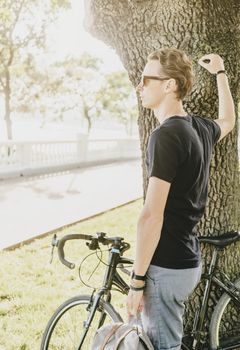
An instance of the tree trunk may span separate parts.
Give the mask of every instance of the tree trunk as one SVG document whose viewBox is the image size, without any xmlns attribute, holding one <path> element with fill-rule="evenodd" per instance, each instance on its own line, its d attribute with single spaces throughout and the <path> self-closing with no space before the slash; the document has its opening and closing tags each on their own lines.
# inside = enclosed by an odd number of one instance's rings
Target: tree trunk
<svg viewBox="0 0 240 350">
<path fill-rule="evenodd" d="M 89 108 L 82 95 L 83 109 L 83 115 L 86 120 L 87 120 L 88 126 L 88 134 L 89 134 L 92 127 L 92 123 L 89 113 Z"/>
<path fill-rule="evenodd" d="M 151 0 L 147 1 L 141 0 L 110 0 L 85 0 L 86 15 L 85 20 L 85 27 L 96 37 L 115 49 L 128 73 L 133 86 L 137 86 L 148 55 L 151 51 L 163 47 L 174 47 L 184 50 L 192 59 L 196 77 L 196 83 L 193 91 L 184 104 L 185 108 L 188 113 L 214 118 L 218 118 L 218 103 L 216 78 L 197 64 L 198 59 L 204 54 L 217 53 L 223 57 L 236 107 L 239 101 L 240 55 L 240 31 L 239 27 L 240 9 L 240 0 L 215 0 L 205 1 Z M 200 234 L 218 235 L 226 231 L 239 228 L 240 223 L 239 206 L 239 162 L 237 152 L 237 125 L 233 132 L 225 138 L 216 146 L 210 169 L 209 194 L 209 199 L 205 214 L 198 227 Z M 143 165 L 144 197 L 147 189 L 147 178 L 145 162 L 145 153 L 150 132 L 158 124 L 152 112 L 143 108 L 138 98 L 139 114 L 138 121 Z M 239 273 L 240 248 L 238 244 L 228 248 L 221 256 L 219 261 L 221 268 L 229 274 L 231 278 L 235 278 Z M 187 318 L 192 319 L 194 313 L 193 307 L 198 300 L 199 293 L 194 296 L 188 309 Z M 203 249 L 203 257 L 209 259 L 210 251 L 207 247 Z"/>
<path fill-rule="evenodd" d="M 8 140 L 12 140 L 12 128 L 11 115 L 10 100 L 11 96 L 10 79 L 10 75 L 8 70 L 5 70 L 5 85 L 4 89 L 5 103 L 5 115 L 4 120 L 5 118 L 7 136 Z"/>
</svg>

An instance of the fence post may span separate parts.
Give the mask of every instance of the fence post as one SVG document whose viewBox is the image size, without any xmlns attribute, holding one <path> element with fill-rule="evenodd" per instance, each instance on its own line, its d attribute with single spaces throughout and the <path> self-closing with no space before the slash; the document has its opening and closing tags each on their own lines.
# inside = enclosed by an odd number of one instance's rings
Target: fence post
<svg viewBox="0 0 240 350">
<path fill-rule="evenodd" d="M 31 167 L 31 149 L 32 143 L 24 142 L 19 145 L 19 158 L 21 166 L 23 170 L 27 168 L 25 167 Z"/>
<path fill-rule="evenodd" d="M 88 142 L 88 135 L 79 133 L 78 135 L 77 133 L 77 158 L 79 162 L 83 162 L 87 161 Z"/>
</svg>

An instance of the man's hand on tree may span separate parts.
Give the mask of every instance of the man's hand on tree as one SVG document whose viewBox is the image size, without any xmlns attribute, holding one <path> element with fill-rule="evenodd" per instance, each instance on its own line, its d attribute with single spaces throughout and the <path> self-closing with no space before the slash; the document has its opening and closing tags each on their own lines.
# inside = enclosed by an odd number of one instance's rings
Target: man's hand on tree
<svg viewBox="0 0 240 350">
<path fill-rule="evenodd" d="M 207 54 L 200 58 L 198 62 L 202 67 L 208 70 L 211 74 L 215 74 L 220 71 L 224 70 L 224 63 L 222 58 L 217 54 Z"/>
</svg>

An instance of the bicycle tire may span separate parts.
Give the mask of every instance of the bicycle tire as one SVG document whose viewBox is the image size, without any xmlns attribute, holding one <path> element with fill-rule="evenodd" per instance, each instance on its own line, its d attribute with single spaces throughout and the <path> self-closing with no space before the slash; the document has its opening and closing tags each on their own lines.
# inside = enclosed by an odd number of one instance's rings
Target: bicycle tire
<svg viewBox="0 0 240 350">
<path fill-rule="evenodd" d="M 228 322 L 223 323 L 227 313 L 227 308 L 232 298 L 226 293 L 224 293 L 219 300 L 215 308 L 211 319 L 209 331 L 210 335 L 210 345 L 212 350 L 222 348 L 236 344 L 238 341 L 240 344 L 240 310 L 236 307 L 235 324 L 237 334 L 230 337 L 229 335 L 227 339 L 221 337 L 221 332 L 224 328 L 224 332 L 227 332 L 226 327 L 227 329 Z M 233 284 L 238 288 L 240 288 L 240 278 Z M 235 347 L 231 349 L 240 349 L 239 345 Z"/>
<path fill-rule="evenodd" d="M 40 350 L 75 350 L 79 345 L 81 337 L 79 330 L 79 327 L 84 327 L 83 323 L 86 319 L 85 315 L 90 311 L 86 309 L 91 299 L 91 295 L 79 295 L 68 300 L 58 307 L 58 308 L 52 316 L 48 323 L 43 335 Z M 88 333 L 81 350 L 90 350 L 90 344 L 97 329 L 97 323 L 98 315 L 100 316 L 103 310 L 106 314 L 105 322 L 109 323 L 110 321 L 117 322 L 122 322 L 122 318 L 116 311 L 110 303 L 100 300 L 99 306 L 102 311 L 97 310 Z M 70 325 L 68 321 L 74 321 L 74 325 Z M 92 326 L 96 326 L 93 330 Z M 75 319 L 72 319 L 74 315 Z"/>
</svg>

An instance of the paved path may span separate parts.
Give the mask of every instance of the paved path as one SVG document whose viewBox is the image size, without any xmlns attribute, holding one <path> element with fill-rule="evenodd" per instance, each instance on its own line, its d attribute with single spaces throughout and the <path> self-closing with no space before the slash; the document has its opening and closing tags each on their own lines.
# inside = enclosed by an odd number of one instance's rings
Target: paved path
<svg viewBox="0 0 240 350">
<path fill-rule="evenodd" d="M 33 237 L 88 217 L 112 208 L 138 198 L 142 197 L 142 173 L 140 161 L 131 161 L 129 162 L 114 163 L 83 169 L 76 169 L 55 174 L 51 174 L 25 178 L 0 181 L 0 249 L 6 248 Z"/>
</svg>

